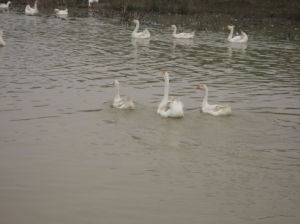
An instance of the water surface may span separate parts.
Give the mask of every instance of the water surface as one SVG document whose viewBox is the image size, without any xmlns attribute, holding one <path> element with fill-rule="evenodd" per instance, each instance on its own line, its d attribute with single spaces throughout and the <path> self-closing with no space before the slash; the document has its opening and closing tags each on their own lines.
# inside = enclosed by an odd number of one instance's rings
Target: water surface
<svg viewBox="0 0 300 224">
<path fill-rule="evenodd" d="M 298 210 L 300 205 L 300 135 L 300 68 L 299 63 L 300 43 L 270 36 L 259 30 L 252 29 L 248 45 L 234 45 L 226 43 L 227 31 L 197 31 L 195 40 L 173 40 L 166 26 L 147 25 L 152 35 L 151 40 L 131 40 L 130 35 L 133 28 L 114 19 L 90 17 L 72 17 L 61 19 L 45 15 L 34 17 L 25 16 L 21 13 L 11 11 L 7 13 L 0 13 L 0 20 L 7 45 L 0 50 L 0 223 L 61 223 L 65 224 L 96 223 L 144 224 L 161 223 L 167 224 L 196 223 L 297 223 L 300 218 Z M 185 106 L 185 117 L 181 119 L 165 119 L 158 116 L 155 111 L 163 93 L 163 78 L 159 70 L 170 70 L 171 94 L 180 97 Z M 200 113 L 200 109 L 203 93 L 192 88 L 199 84 L 207 84 L 209 88 L 209 101 L 213 103 L 231 104 L 233 112 L 232 116 L 214 117 Z M 113 79 L 119 79 L 122 93 L 130 96 L 138 103 L 135 111 L 121 111 L 111 108 L 114 91 L 112 85 Z"/>
</svg>

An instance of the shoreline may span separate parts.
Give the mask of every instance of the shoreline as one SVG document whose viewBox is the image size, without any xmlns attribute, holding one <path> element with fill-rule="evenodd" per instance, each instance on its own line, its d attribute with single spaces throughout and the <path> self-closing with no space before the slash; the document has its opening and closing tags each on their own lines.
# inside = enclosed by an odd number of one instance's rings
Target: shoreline
<svg viewBox="0 0 300 224">
<path fill-rule="evenodd" d="M 83 4 L 75 4 L 69 8 L 69 15 L 83 17 L 91 15 L 91 14 L 96 17 L 100 16 L 119 19 L 122 24 L 128 24 L 130 19 L 134 18 L 138 18 L 143 24 L 165 26 L 169 26 L 175 23 L 179 28 L 183 27 L 188 30 L 203 31 L 222 31 L 226 25 L 235 25 L 238 30 L 250 31 L 255 29 L 261 30 L 261 32 L 267 33 L 281 39 L 290 40 L 300 40 L 300 19 L 293 19 L 286 17 L 272 16 L 274 17 L 249 17 L 242 15 L 236 15 L 224 13 L 202 12 L 203 13 L 187 14 L 163 13 L 156 12 L 134 11 L 130 10 L 122 11 L 113 9 L 109 6 L 103 6 L 104 2 L 97 5 L 93 5 L 93 7 L 89 8 Z M 53 4 L 47 3 L 49 4 L 40 4 L 40 12 L 51 15 L 54 8 L 64 9 L 67 6 L 56 6 Z M 13 9 L 21 12 L 26 4 L 20 3 L 14 5 Z"/>
<path fill-rule="evenodd" d="M 176 2 L 172 2 L 165 0 L 99 0 L 99 3 L 93 3 L 90 8 L 98 11 L 102 10 L 109 11 L 125 16 L 135 14 L 143 15 L 144 14 L 154 13 L 164 15 L 187 15 L 192 16 L 209 14 L 226 15 L 234 17 L 243 17 L 253 19 L 278 18 L 283 18 L 288 20 L 300 22 L 300 5 L 298 0 L 291 0 L 287 1 L 277 0 L 263 0 L 265 1 L 257 0 L 200 0 L 196 1 L 192 0 L 177 0 Z M 42 8 L 46 9 L 53 8 L 71 8 L 88 8 L 88 0 L 50 0 L 48 1 L 43 1 L 38 5 Z M 23 0 L 16 2 L 12 0 L 12 7 L 15 5 L 24 5 L 29 4 L 33 6 L 34 0 L 28 1 Z"/>
</svg>

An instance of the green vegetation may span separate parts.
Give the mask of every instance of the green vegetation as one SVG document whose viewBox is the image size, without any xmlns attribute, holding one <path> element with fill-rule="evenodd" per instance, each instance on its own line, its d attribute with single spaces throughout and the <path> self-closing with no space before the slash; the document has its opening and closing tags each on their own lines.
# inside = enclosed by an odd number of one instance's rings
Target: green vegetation
<svg viewBox="0 0 300 224">
<path fill-rule="evenodd" d="M 255 18 L 278 17 L 282 17 L 295 20 L 300 20 L 300 5 L 299 0 L 99 0 L 99 4 L 94 5 L 94 9 L 105 10 L 113 10 L 125 14 L 134 12 L 145 13 L 177 14 L 225 14 L 244 17 Z M 88 0 L 39 0 L 41 4 L 44 8 L 55 6 L 82 7 L 88 7 Z M 21 0 L 20 2 L 26 3 L 29 0 Z M 34 0 L 29 1 L 34 3 Z"/>
</svg>

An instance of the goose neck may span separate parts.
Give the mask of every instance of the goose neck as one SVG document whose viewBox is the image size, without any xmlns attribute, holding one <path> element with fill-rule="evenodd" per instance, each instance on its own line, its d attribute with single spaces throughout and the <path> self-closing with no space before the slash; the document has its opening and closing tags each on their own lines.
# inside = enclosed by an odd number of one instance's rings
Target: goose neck
<svg viewBox="0 0 300 224">
<path fill-rule="evenodd" d="M 169 87 L 169 78 L 166 74 L 164 77 L 165 81 L 164 88 L 164 94 L 163 99 L 164 101 L 168 101 Z"/>
<path fill-rule="evenodd" d="M 137 33 L 140 25 L 138 20 L 136 20 L 136 25 L 134 30 L 133 33 Z"/>
<path fill-rule="evenodd" d="M 208 88 L 205 84 L 204 86 L 204 91 L 205 93 L 204 94 L 203 105 L 208 105 Z"/>
<path fill-rule="evenodd" d="M 177 27 L 175 25 L 173 28 L 173 34 L 175 35 L 177 31 Z"/>
<path fill-rule="evenodd" d="M 233 36 L 233 32 L 234 28 L 232 27 L 231 26 L 229 35 L 227 39 L 230 40 L 231 40 Z"/>
<path fill-rule="evenodd" d="M 120 95 L 119 86 L 120 85 L 116 84 L 115 89 L 115 98 L 120 98 Z"/>
</svg>

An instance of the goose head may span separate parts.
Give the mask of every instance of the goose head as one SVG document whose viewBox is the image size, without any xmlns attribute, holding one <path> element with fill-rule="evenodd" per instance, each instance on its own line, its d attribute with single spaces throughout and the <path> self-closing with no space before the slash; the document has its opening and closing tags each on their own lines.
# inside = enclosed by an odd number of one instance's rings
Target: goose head
<svg viewBox="0 0 300 224">
<path fill-rule="evenodd" d="M 228 25 L 227 28 L 229 30 L 233 30 L 234 28 L 234 26 L 232 25 Z"/>
<path fill-rule="evenodd" d="M 136 19 L 132 19 L 131 21 L 130 19 L 130 24 L 137 24 L 138 22 L 138 20 Z"/>
<path fill-rule="evenodd" d="M 166 77 L 169 77 L 169 71 L 163 70 L 159 71 Z"/>
<path fill-rule="evenodd" d="M 194 89 L 202 90 L 207 88 L 208 87 L 204 84 L 201 84 L 196 86 L 195 85 Z"/>
<path fill-rule="evenodd" d="M 119 85 L 119 81 L 118 80 L 114 80 L 113 82 L 113 86 L 118 87 Z"/>
<path fill-rule="evenodd" d="M 160 71 L 163 75 L 164 78 L 166 82 L 169 82 L 169 71 L 163 70 L 161 71 Z"/>
</svg>

